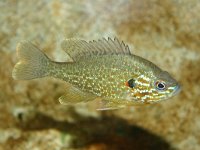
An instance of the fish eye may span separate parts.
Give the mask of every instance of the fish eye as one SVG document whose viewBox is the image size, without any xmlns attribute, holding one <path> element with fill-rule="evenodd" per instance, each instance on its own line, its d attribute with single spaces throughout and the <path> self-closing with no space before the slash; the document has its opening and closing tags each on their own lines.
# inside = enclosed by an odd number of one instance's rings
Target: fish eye
<svg viewBox="0 0 200 150">
<path fill-rule="evenodd" d="M 163 81 L 156 81 L 155 83 L 156 89 L 161 90 L 165 90 L 166 88 L 166 83 Z"/>
<path fill-rule="evenodd" d="M 131 88 L 135 87 L 135 80 L 133 79 L 131 79 L 127 81 L 126 84 L 127 86 Z"/>
</svg>

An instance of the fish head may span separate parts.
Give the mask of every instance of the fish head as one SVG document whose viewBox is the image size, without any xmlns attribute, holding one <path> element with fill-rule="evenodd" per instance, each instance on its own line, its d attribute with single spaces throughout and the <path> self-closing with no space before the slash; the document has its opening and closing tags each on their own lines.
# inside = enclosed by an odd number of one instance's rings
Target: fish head
<svg viewBox="0 0 200 150">
<path fill-rule="evenodd" d="M 129 88 L 132 83 L 131 89 L 128 93 L 128 96 L 126 96 L 126 99 L 136 102 L 140 104 L 145 104 L 158 102 L 162 100 L 165 100 L 179 93 L 181 89 L 180 85 L 168 72 L 164 71 L 158 71 L 160 72 L 156 72 L 145 75 L 143 74 L 139 76 L 133 80 L 129 80 L 127 83 L 128 86 L 129 84 Z"/>
<path fill-rule="evenodd" d="M 155 75 L 155 79 L 152 81 L 151 86 L 154 90 L 153 92 L 155 93 L 154 95 L 155 99 L 154 101 L 160 100 L 164 100 L 176 95 L 180 92 L 181 88 L 180 84 L 166 71 L 161 71 L 161 72 Z M 152 100 L 153 102 L 153 99 Z"/>
</svg>

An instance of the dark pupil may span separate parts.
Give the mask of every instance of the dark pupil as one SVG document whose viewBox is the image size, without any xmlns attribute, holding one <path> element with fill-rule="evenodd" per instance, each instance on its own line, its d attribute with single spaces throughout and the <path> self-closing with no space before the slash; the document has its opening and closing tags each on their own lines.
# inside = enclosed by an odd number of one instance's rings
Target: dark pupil
<svg viewBox="0 0 200 150">
<path fill-rule="evenodd" d="M 132 88 L 135 86 L 135 80 L 134 79 L 130 79 L 128 82 L 129 87 Z"/>
<path fill-rule="evenodd" d="M 163 89 L 165 87 L 163 83 L 159 83 L 158 86 L 159 89 Z"/>
</svg>

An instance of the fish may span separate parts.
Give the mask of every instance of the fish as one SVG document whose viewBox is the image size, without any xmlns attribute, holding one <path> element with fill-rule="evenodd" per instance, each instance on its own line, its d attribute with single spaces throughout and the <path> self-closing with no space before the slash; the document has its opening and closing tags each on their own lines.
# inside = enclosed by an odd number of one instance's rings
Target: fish
<svg viewBox="0 0 200 150">
<path fill-rule="evenodd" d="M 81 103 L 85 103 L 96 102 L 96 110 L 106 110 L 123 108 L 127 106 L 141 106 L 158 102 L 168 99 L 180 92 L 181 86 L 168 72 L 163 70 L 153 63 L 144 58 L 133 54 L 128 45 L 118 40 L 118 38 L 110 39 L 112 38 L 103 38 L 98 40 L 88 41 L 81 39 L 69 38 L 71 39 L 66 39 L 61 42 L 61 48 L 70 56 L 70 60 L 66 62 L 56 62 L 52 60 L 35 45 L 28 41 L 23 41 L 18 44 L 16 49 L 19 60 L 14 67 L 12 73 L 12 77 L 16 80 L 28 80 L 45 77 L 53 77 L 67 82 L 66 92 L 59 98 L 59 102 L 64 105 L 75 105 Z"/>
</svg>

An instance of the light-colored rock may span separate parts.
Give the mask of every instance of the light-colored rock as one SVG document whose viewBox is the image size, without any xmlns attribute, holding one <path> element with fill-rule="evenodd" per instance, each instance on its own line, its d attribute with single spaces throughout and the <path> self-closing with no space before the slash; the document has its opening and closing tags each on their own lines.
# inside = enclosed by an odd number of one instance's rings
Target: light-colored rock
<svg viewBox="0 0 200 150">
<path fill-rule="evenodd" d="M 153 139 L 157 140 L 157 135 L 166 141 L 171 146 L 181 150 L 186 149 L 191 150 L 200 149 L 200 110 L 200 103 L 199 99 L 200 95 L 200 29 L 200 5 L 199 0 L 112 0 L 93 1 L 95 0 L 50 0 L 30 1 L 22 0 L 18 1 L 14 0 L 2 0 L 0 3 L 0 73 L 0 140 L 0 149 L 18 149 L 22 150 L 31 149 L 35 150 L 40 149 L 46 149 L 50 150 L 61 149 L 115 149 L 117 145 L 124 146 L 131 149 L 135 142 L 129 143 L 126 138 L 134 139 L 138 134 L 147 135 Z M 61 106 L 57 99 L 65 90 L 65 83 L 51 78 L 29 81 L 14 81 L 11 76 L 12 69 L 17 60 L 15 50 L 17 43 L 22 40 L 28 40 L 33 42 L 44 51 L 53 59 L 63 61 L 68 59 L 61 50 L 60 43 L 64 38 L 76 37 L 91 40 L 109 36 L 112 37 L 116 36 L 130 45 L 134 53 L 150 60 L 172 74 L 182 85 L 182 92 L 177 96 L 165 102 L 154 105 L 143 107 L 128 108 L 116 111 L 110 111 L 102 112 L 92 110 L 86 106 L 80 108 L 79 106 L 71 107 Z M 134 132 L 130 135 L 128 135 L 126 128 L 133 128 L 137 131 L 136 125 L 146 130 L 142 132 Z M 15 118 L 19 112 L 25 113 L 25 122 L 20 124 Z M 153 146 L 163 146 L 167 143 L 162 143 Z M 120 128 L 120 135 L 118 135 L 118 128 Z M 113 137 L 107 141 L 106 137 Z M 151 137 L 147 131 L 153 134 Z M 62 139 L 64 135 L 64 144 Z"/>
</svg>

